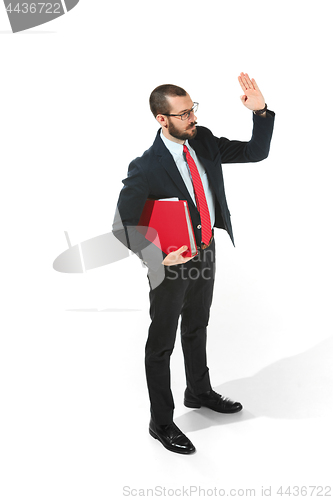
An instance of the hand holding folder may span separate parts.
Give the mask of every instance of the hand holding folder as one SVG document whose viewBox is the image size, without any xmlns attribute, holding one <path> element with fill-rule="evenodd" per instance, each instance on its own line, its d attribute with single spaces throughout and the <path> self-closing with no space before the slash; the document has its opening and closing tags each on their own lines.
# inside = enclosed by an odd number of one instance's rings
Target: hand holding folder
<svg viewBox="0 0 333 500">
<path fill-rule="evenodd" d="M 185 263 L 192 259 L 195 256 L 188 257 L 184 257 L 184 255 L 188 249 L 187 246 L 183 246 L 178 249 L 168 254 L 162 262 L 165 266 L 169 266 L 181 264 Z"/>
<path fill-rule="evenodd" d="M 150 241 L 160 248 L 168 256 L 171 252 L 175 252 L 175 257 L 180 254 L 188 260 L 197 254 L 197 248 L 192 224 L 187 203 L 185 200 L 172 199 L 158 200 L 154 200 L 148 199 L 143 209 L 137 229 Z M 183 246 L 187 246 L 187 250 L 178 252 Z M 171 263 L 165 265 L 173 265 Z"/>
</svg>

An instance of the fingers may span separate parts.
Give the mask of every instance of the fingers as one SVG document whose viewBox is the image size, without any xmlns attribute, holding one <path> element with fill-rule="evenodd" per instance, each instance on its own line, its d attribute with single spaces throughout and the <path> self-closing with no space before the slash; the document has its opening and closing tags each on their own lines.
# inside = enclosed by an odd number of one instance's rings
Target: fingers
<svg viewBox="0 0 333 500">
<path fill-rule="evenodd" d="M 244 93 L 246 90 L 246 88 L 240 75 L 238 78 L 238 80 L 239 82 Z"/>
<path fill-rule="evenodd" d="M 253 88 L 259 92 L 261 93 L 259 88 L 254 78 L 252 78 L 252 82 L 254 87 Z"/>
<path fill-rule="evenodd" d="M 185 245 L 178 249 L 169 253 L 165 258 L 162 263 L 167 266 L 182 264 L 187 262 L 194 257 L 194 255 L 190 257 L 183 257 L 181 254 L 187 250 L 189 248 Z"/>
<path fill-rule="evenodd" d="M 185 245 L 184 245 L 174 252 L 175 256 L 177 260 L 177 263 L 181 263 L 179 264 L 185 263 L 192 259 L 195 255 L 187 257 L 183 257 L 183 255 L 182 254 L 189 248 Z"/>
<path fill-rule="evenodd" d="M 239 75 L 238 80 L 244 92 L 249 89 L 256 89 L 256 85 L 253 84 L 254 80 L 255 79 L 250 79 L 248 74 L 246 73 L 241 72 L 240 77 Z"/>
<path fill-rule="evenodd" d="M 195 256 L 187 257 L 183 257 L 182 254 L 189 248 L 185 245 L 181 247 L 174 253 L 177 253 L 179 257 L 180 263 L 185 263 L 193 258 Z"/>
<path fill-rule="evenodd" d="M 245 73 L 245 77 L 246 83 L 248 87 L 248 88 L 253 89 L 254 87 L 252 82 L 247 73 Z"/>
<path fill-rule="evenodd" d="M 176 250 L 175 253 L 179 255 L 181 254 L 189 248 L 185 245 L 183 245 L 183 246 Z"/>
<path fill-rule="evenodd" d="M 246 95 L 242 95 L 244 96 L 240 96 L 240 98 L 242 102 L 243 105 L 246 106 L 246 102 L 248 99 Z"/>
</svg>

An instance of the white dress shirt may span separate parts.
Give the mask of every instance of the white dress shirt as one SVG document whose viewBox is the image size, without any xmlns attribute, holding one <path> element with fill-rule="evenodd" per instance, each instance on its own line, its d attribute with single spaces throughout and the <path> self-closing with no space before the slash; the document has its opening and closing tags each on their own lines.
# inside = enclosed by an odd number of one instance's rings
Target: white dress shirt
<svg viewBox="0 0 333 500">
<path fill-rule="evenodd" d="M 185 160 L 183 152 L 183 145 L 172 141 L 166 138 L 161 129 L 160 135 L 162 140 L 172 156 L 181 175 L 187 189 L 195 205 L 196 203 L 193 185 L 189 168 Z M 186 139 L 185 143 L 196 165 L 201 178 L 205 194 L 210 215 L 211 225 L 213 228 L 215 220 L 215 198 L 209 183 L 208 177 L 205 169 L 198 159 L 195 152 Z"/>
</svg>

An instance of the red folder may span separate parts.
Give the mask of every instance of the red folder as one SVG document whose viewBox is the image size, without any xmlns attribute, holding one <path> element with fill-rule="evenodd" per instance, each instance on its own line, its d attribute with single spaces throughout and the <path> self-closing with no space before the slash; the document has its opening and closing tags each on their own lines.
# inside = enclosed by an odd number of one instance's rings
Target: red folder
<svg viewBox="0 0 333 500">
<path fill-rule="evenodd" d="M 185 200 L 156 200 L 148 199 L 145 205 L 139 221 L 138 230 L 150 241 L 160 248 L 164 253 L 168 254 L 184 245 L 189 249 L 181 254 L 185 257 L 192 257 L 198 253 L 193 228 L 187 203 Z"/>
</svg>

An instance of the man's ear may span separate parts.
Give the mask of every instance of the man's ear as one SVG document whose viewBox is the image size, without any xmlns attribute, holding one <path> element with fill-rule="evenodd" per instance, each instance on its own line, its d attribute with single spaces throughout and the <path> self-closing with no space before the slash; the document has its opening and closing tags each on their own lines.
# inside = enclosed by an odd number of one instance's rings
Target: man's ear
<svg viewBox="0 0 333 500">
<path fill-rule="evenodd" d="M 168 128 L 168 122 L 166 116 L 162 115 L 163 114 L 158 114 L 157 116 L 156 114 L 156 119 L 162 127 Z"/>
</svg>

